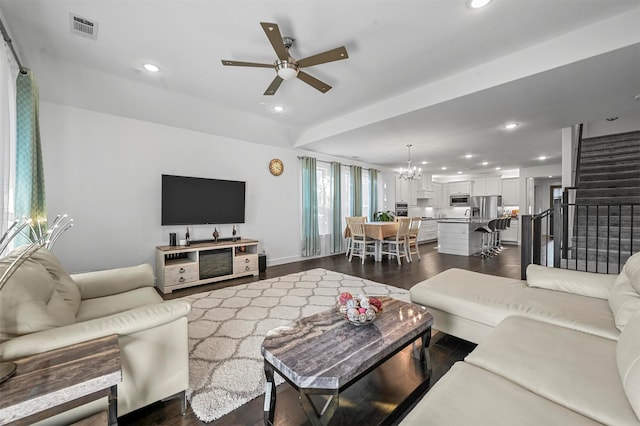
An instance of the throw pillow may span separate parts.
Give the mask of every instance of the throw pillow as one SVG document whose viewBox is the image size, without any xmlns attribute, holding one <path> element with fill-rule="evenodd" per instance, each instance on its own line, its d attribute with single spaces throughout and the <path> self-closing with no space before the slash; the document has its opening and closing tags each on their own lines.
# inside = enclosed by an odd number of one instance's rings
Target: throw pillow
<svg viewBox="0 0 640 426">
<path fill-rule="evenodd" d="M 526 275 L 527 277 L 526 282 L 528 286 L 558 291 L 579 295 L 603 299 L 608 299 L 609 293 L 616 276 L 612 275 L 598 274 L 587 272 L 569 270 L 547 267 L 539 265 L 531 264 L 527 268 Z"/>
<path fill-rule="evenodd" d="M 6 339 L 47 329 L 71 324 L 75 322 L 75 314 L 54 288 L 53 280 L 47 270 L 37 262 L 28 258 L 10 277 L 0 293 L 0 339 Z M 13 260 L 12 255 L 0 259 L 0 276 L 7 269 Z"/>
<path fill-rule="evenodd" d="M 80 306 L 81 298 L 80 291 L 77 285 L 65 270 L 56 256 L 47 249 L 43 248 L 32 255 L 31 259 L 41 264 L 49 273 L 53 280 L 54 288 L 68 305 L 69 305 L 76 315 Z"/>
</svg>

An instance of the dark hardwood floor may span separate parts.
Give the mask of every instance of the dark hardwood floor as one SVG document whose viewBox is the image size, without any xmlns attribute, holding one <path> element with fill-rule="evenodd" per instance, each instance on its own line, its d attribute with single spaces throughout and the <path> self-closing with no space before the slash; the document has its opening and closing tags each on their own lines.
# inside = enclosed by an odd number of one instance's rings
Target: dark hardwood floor
<svg viewBox="0 0 640 426">
<path fill-rule="evenodd" d="M 456 362 L 463 359 L 476 345 L 443 333 L 437 332 L 432 339 L 430 348 L 433 370 L 432 378 L 427 382 L 417 359 L 411 355 L 411 347 L 404 350 L 340 394 L 340 407 L 329 425 L 374 424 L 393 424 L 407 411 L 406 401 L 418 398 L 444 374 Z M 268 267 L 258 278 L 267 279 L 315 268 L 323 268 L 406 289 L 447 269 L 458 268 L 518 279 L 520 275 L 520 246 L 507 245 L 500 255 L 487 259 L 438 254 L 434 242 L 420 245 L 422 259 L 398 266 L 396 260 L 384 259 L 381 263 L 368 259 L 363 266 L 359 261 L 348 262 L 343 254 Z M 157 403 L 119 418 L 119 423 L 126 425 L 177 425 L 188 426 L 208 424 L 218 426 L 263 425 L 263 398 L 259 397 L 212 423 L 205 423 L 197 419 L 189 407 L 185 416 L 180 416 L 180 405 L 177 399 Z M 289 426 L 309 424 L 298 401 L 297 394 L 288 384 L 278 386 L 275 419 L 275 425 Z M 239 279 L 177 291 L 164 297 L 168 299 L 183 297 L 187 295 L 257 280 L 252 277 Z"/>
</svg>

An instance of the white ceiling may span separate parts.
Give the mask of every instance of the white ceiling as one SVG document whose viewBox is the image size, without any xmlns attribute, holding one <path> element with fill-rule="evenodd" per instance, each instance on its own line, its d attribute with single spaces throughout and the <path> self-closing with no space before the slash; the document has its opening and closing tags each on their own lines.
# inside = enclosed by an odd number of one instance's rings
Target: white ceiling
<svg viewBox="0 0 640 426">
<path fill-rule="evenodd" d="M 436 171 L 447 165 L 450 171 L 479 172 L 481 160 L 504 169 L 541 165 L 537 157 L 544 154 L 553 163 L 560 163 L 560 128 L 615 116 L 640 115 L 640 103 L 633 98 L 640 93 L 640 0 L 494 0 L 485 9 L 471 10 L 465 0 L 342 0 L 271 1 L 173 0 L 0 0 L 0 12 L 24 64 L 35 71 L 43 100 L 277 146 L 304 149 L 386 167 L 406 165 L 407 144 L 411 143 L 414 163 L 428 159 L 427 170 Z M 299 80 L 285 81 L 275 96 L 262 96 L 275 74 L 267 68 L 223 67 L 220 59 L 270 63 L 277 59 L 259 23 L 276 22 L 283 35 L 297 39 L 290 53 L 298 59 L 345 45 L 350 58 L 305 69 L 309 73 L 334 87 L 324 95 Z M 98 23 L 96 42 L 70 33 L 70 12 Z M 157 64 L 162 71 L 154 76 L 140 69 L 145 61 Z M 514 131 L 505 131 L 501 126 L 512 120 L 522 124 Z M 274 104 L 286 107 L 283 113 L 272 112 Z M 475 154 L 471 160 L 462 157 L 467 153 Z"/>
</svg>

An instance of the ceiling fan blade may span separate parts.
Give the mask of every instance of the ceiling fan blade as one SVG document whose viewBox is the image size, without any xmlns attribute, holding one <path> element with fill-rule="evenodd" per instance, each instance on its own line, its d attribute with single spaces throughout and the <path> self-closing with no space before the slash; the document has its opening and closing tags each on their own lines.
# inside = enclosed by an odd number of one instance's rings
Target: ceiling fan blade
<svg viewBox="0 0 640 426">
<path fill-rule="evenodd" d="M 228 60 L 221 60 L 223 65 L 228 66 L 236 66 L 253 67 L 274 68 L 274 64 L 265 64 L 249 62 L 236 61 Z"/>
<path fill-rule="evenodd" d="M 278 25 L 274 23 L 267 23 L 261 22 L 260 24 L 265 32 L 278 58 L 285 61 L 288 60 L 289 56 L 288 50 L 285 46 Z"/>
<path fill-rule="evenodd" d="M 348 55 L 346 48 L 343 46 L 321 53 L 299 60 L 297 62 L 300 67 L 308 67 L 324 63 L 340 60 L 347 59 Z"/>
<path fill-rule="evenodd" d="M 297 77 L 314 88 L 323 93 L 325 93 L 333 87 L 329 85 L 302 71 L 299 71 Z"/>
<path fill-rule="evenodd" d="M 283 81 L 283 79 L 277 75 L 276 76 L 263 95 L 274 95 Z"/>
</svg>

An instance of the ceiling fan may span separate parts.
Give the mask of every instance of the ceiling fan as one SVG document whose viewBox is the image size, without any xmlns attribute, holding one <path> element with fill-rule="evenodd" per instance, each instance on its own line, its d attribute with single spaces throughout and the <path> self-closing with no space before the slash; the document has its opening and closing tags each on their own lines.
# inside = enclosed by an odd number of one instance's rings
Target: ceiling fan
<svg viewBox="0 0 640 426">
<path fill-rule="evenodd" d="M 273 23 L 266 23 L 262 22 L 261 25 L 278 58 L 273 64 L 267 64 L 226 60 L 222 59 L 222 64 L 226 66 L 234 66 L 274 68 L 277 74 L 263 95 L 274 95 L 283 81 L 292 79 L 296 77 L 323 93 L 328 91 L 333 87 L 301 70 L 315 65 L 349 58 L 345 46 L 343 46 L 299 60 L 296 60 L 290 56 L 289 50 L 295 39 L 288 37 L 282 37 L 277 24 Z"/>
</svg>

